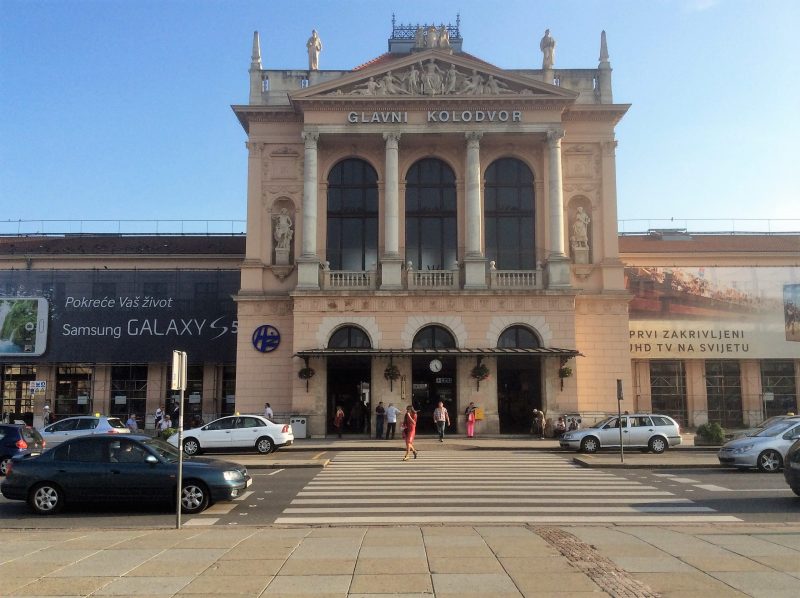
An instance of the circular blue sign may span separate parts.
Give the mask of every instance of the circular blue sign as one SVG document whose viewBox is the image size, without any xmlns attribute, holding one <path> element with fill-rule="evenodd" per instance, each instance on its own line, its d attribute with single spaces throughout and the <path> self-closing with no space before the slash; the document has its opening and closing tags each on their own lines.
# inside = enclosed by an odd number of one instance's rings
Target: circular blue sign
<svg viewBox="0 0 800 598">
<path fill-rule="evenodd" d="M 280 343 L 280 333 L 276 328 L 270 325 L 261 325 L 253 331 L 252 339 L 252 343 L 255 349 L 263 353 L 268 353 L 277 349 Z"/>
</svg>

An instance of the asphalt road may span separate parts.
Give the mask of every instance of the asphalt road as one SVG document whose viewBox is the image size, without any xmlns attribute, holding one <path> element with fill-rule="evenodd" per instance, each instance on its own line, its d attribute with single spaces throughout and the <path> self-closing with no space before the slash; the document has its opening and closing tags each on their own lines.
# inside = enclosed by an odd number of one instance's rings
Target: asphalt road
<svg viewBox="0 0 800 598">
<path fill-rule="evenodd" d="M 640 520 L 652 516 L 654 524 L 662 512 L 686 513 L 686 522 L 691 517 L 725 520 L 725 515 L 749 523 L 800 523 L 800 501 L 787 486 L 782 475 L 717 469 L 610 469 L 573 467 L 567 454 L 541 452 L 533 457 L 530 452 L 505 451 L 479 452 L 481 458 L 471 457 L 475 473 L 483 468 L 485 478 L 463 484 L 465 455 L 456 451 L 436 451 L 423 454 L 419 460 L 401 464 L 398 453 L 352 452 L 325 455 L 335 458 L 327 468 L 250 469 L 254 484 L 237 501 L 218 503 L 200 515 L 182 518 L 186 526 L 255 526 L 276 523 L 317 523 L 348 524 L 348 515 L 355 524 L 358 517 L 372 513 L 376 523 L 391 523 L 399 512 L 423 517 L 435 506 L 435 513 L 470 518 L 474 512 L 476 521 L 494 521 L 505 514 L 523 513 L 538 517 L 559 517 L 566 523 L 585 515 L 607 512 L 608 521 L 614 521 L 615 511 L 631 510 Z M 43 517 L 32 514 L 24 503 L 0 498 L 0 525 L 7 528 L 99 528 L 174 527 L 176 516 L 165 507 L 97 506 L 69 506 L 61 514 Z M 527 478 L 521 492 L 507 491 L 516 489 L 519 471 Z M 639 500 L 629 497 L 642 489 Z M 236 455 L 225 454 L 224 458 L 236 461 Z M 564 508 L 570 501 L 576 506 Z M 614 492 L 625 485 L 624 492 Z"/>
</svg>

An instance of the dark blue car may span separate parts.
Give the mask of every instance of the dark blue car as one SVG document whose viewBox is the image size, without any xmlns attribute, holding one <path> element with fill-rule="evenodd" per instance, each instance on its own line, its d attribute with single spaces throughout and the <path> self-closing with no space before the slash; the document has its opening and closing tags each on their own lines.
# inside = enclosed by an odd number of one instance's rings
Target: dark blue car
<svg viewBox="0 0 800 598">
<path fill-rule="evenodd" d="M 178 452 L 176 448 L 158 439 L 135 435 L 120 436 L 89 436 L 72 439 L 36 457 L 15 458 L 11 461 L 9 471 L 0 488 L 2 495 L 9 499 L 26 501 L 32 510 L 39 514 L 55 514 L 67 504 L 90 502 L 132 503 L 153 502 L 174 503 L 177 486 Z M 199 458 L 190 458 L 183 461 L 183 480 L 181 498 L 182 512 L 189 514 L 199 513 L 213 502 L 232 499 L 240 495 L 252 482 L 244 466 L 230 462 Z"/>
<path fill-rule="evenodd" d="M 42 452 L 45 444 L 40 434 L 34 429 L 23 424 L 0 424 L 0 476 L 5 476 L 9 464 L 12 458 L 18 455 L 33 454 L 38 454 Z"/>
</svg>

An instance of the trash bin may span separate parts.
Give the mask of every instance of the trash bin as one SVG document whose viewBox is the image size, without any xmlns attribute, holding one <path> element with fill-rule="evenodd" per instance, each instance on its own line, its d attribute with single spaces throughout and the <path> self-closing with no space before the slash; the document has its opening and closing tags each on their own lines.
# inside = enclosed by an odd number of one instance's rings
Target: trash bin
<svg viewBox="0 0 800 598">
<path fill-rule="evenodd" d="M 305 439 L 307 436 L 307 416 L 290 416 L 290 422 L 295 439 Z"/>
</svg>

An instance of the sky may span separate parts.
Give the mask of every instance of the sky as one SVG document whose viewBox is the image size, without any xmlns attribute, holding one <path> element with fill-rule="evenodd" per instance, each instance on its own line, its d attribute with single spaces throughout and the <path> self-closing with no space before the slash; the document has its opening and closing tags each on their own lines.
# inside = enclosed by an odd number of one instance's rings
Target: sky
<svg viewBox="0 0 800 598">
<path fill-rule="evenodd" d="M 246 136 L 229 106 L 248 103 L 248 75 L 253 31 L 260 31 L 264 69 L 307 69 L 306 40 L 314 27 L 323 41 L 320 69 L 351 69 L 386 51 L 394 12 L 398 23 L 460 22 L 464 50 L 501 68 L 542 68 L 539 41 L 547 27 L 556 40 L 556 68 L 597 68 L 601 29 L 607 32 L 615 102 L 633 104 L 616 129 L 619 229 L 634 232 L 673 223 L 694 230 L 800 230 L 800 0 L 601 0 L 517 1 L 355 0 L 298 2 L 257 0 L 0 0 L 0 232 L 109 232 L 126 229 L 115 220 L 163 221 L 140 225 L 149 232 L 175 232 L 178 220 L 223 221 L 185 224 L 184 233 L 206 225 L 212 232 L 241 232 L 246 214 Z M 19 224 L 18 220 L 83 220 L 88 222 Z"/>
</svg>

